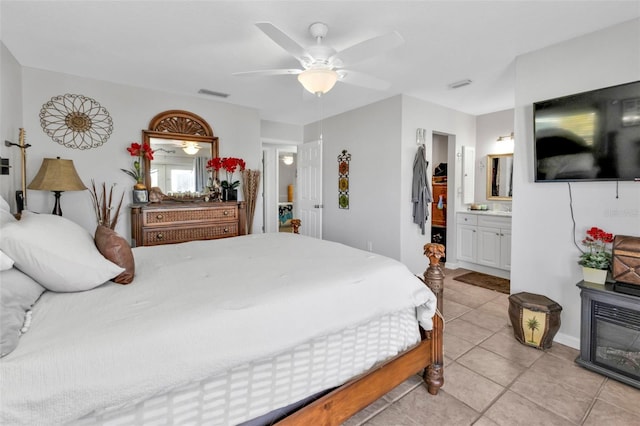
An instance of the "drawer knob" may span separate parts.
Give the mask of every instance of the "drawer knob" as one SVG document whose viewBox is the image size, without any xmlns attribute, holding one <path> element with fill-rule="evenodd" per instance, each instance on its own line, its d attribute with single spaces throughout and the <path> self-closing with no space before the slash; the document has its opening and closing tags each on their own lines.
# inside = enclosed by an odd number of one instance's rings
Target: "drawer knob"
<svg viewBox="0 0 640 426">
<path fill-rule="evenodd" d="M 163 215 L 162 214 L 158 214 L 156 217 L 157 220 L 161 220 L 163 219 Z"/>
<path fill-rule="evenodd" d="M 223 215 L 228 216 L 229 214 L 229 213 L 226 209 L 223 213 Z"/>
<path fill-rule="evenodd" d="M 156 235 L 156 239 L 158 240 L 162 240 L 164 237 L 165 236 L 161 233 L 160 233 Z"/>
<path fill-rule="evenodd" d="M 229 228 L 224 228 L 223 231 L 224 233 L 228 233 L 229 232 Z"/>
</svg>

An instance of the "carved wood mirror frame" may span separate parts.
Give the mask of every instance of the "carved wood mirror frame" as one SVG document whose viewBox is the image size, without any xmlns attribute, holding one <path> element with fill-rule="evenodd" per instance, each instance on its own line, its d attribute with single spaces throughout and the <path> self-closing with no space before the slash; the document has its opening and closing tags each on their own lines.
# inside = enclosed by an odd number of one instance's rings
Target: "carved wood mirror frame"
<svg viewBox="0 0 640 426">
<path fill-rule="evenodd" d="M 219 139 L 214 135 L 211 127 L 203 118 L 193 113 L 182 110 L 169 110 L 160 113 L 153 117 L 149 124 L 148 130 L 142 130 L 142 137 L 143 143 L 151 144 L 151 138 L 180 140 L 184 141 L 211 144 L 211 156 L 214 158 L 219 156 Z M 150 161 L 145 158 L 144 162 L 145 184 L 151 190 L 151 173 Z M 217 178 L 216 174 L 213 178 Z"/>
</svg>

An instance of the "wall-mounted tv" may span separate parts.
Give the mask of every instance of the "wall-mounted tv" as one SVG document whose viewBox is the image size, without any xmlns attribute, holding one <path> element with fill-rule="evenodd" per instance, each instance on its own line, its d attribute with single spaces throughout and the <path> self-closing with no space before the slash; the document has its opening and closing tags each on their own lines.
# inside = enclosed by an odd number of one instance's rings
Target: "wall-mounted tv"
<svg viewBox="0 0 640 426">
<path fill-rule="evenodd" d="M 535 142 L 535 182 L 564 181 L 631 180 L 640 181 L 640 81 L 619 85 L 539 102 L 533 103 Z"/>
</svg>

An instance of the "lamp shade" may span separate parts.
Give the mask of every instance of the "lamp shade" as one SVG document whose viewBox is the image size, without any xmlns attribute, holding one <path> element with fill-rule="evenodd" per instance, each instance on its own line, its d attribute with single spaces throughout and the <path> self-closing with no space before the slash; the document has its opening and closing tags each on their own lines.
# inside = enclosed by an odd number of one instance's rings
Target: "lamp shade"
<svg viewBox="0 0 640 426">
<path fill-rule="evenodd" d="M 42 164 L 38 172 L 27 188 L 35 190 L 64 191 L 77 191 L 87 189 L 79 177 L 77 173 L 72 160 L 59 159 L 59 157 L 55 159 L 51 158 L 44 158 Z"/>
<path fill-rule="evenodd" d="M 331 90 L 335 84 L 338 78 L 338 75 L 335 70 L 318 68 L 312 68 L 306 70 L 298 75 L 298 79 L 305 89 L 313 94 L 320 95 L 324 94 Z"/>
</svg>

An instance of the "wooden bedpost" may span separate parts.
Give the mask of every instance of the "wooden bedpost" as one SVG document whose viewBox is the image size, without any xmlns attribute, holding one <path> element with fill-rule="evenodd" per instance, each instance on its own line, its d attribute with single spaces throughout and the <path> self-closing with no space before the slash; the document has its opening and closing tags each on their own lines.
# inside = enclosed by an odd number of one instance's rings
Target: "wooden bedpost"
<svg viewBox="0 0 640 426">
<path fill-rule="evenodd" d="M 299 219 L 292 219 L 291 221 L 292 229 L 293 233 L 298 234 L 299 234 L 299 228 L 301 225 L 301 220 Z"/>
<path fill-rule="evenodd" d="M 444 383 L 443 372 L 443 337 L 444 321 L 442 317 L 443 307 L 443 297 L 444 275 L 439 263 L 441 257 L 445 256 L 445 248 L 442 244 L 429 243 L 424 246 L 424 254 L 429 258 L 430 264 L 424 274 L 424 282 L 430 288 L 437 298 L 437 312 L 433 319 L 433 329 L 431 333 L 432 345 L 432 364 L 427 367 L 422 375 L 427 385 L 428 392 L 435 395 Z"/>
</svg>

